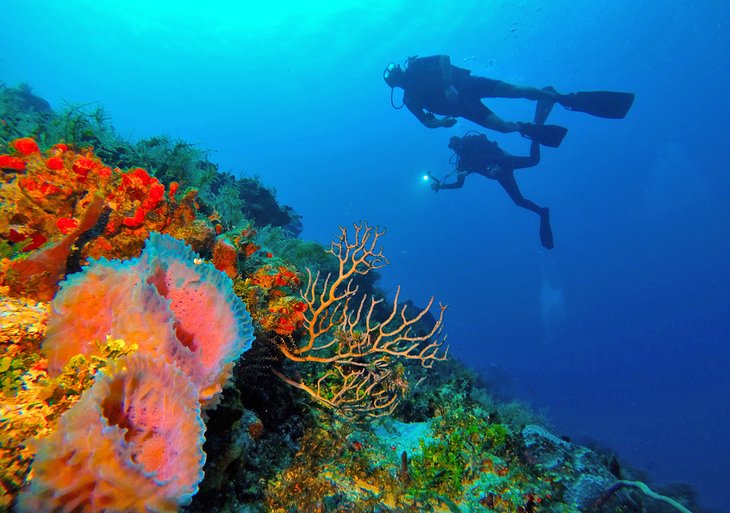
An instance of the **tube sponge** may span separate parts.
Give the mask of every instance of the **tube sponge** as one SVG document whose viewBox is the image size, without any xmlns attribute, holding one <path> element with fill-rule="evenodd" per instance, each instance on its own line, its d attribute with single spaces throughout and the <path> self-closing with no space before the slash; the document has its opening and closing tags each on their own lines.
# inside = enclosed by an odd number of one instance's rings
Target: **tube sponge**
<svg viewBox="0 0 730 513">
<path fill-rule="evenodd" d="M 99 374 L 94 384 L 75 405 L 61 416 L 57 431 L 36 443 L 38 448 L 33 467 L 34 476 L 29 487 L 19 496 L 17 513 L 45 511 L 64 512 L 177 512 L 179 506 L 188 504 L 195 493 L 202 478 L 205 455 L 202 449 L 205 428 L 201 419 L 198 391 L 185 374 L 174 366 L 151 356 L 138 353 L 118 360 Z"/>
</svg>

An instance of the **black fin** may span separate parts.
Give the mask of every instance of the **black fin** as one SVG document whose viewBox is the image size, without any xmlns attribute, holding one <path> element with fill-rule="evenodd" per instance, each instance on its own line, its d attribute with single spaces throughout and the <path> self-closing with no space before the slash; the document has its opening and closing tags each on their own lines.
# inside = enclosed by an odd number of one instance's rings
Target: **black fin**
<svg viewBox="0 0 730 513">
<path fill-rule="evenodd" d="M 634 93 L 606 91 L 592 91 L 588 92 L 579 92 L 558 96 L 558 102 L 569 110 L 583 112 L 599 117 L 615 119 L 619 119 L 624 118 L 631 107 L 635 97 Z"/>
<path fill-rule="evenodd" d="M 554 247 L 553 240 L 553 236 L 550 224 L 549 217 L 549 209 L 544 207 L 543 212 L 540 217 L 540 237 L 542 246 L 547 249 L 551 249 Z"/>
<path fill-rule="evenodd" d="M 567 133 L 567 128 L 556 125 L 539 125 L 532 123 L 522 123 L 519 130 L 520 134 L 527 138 L 538 142 L 542 145 L 558 148 Z"/>
</svg>

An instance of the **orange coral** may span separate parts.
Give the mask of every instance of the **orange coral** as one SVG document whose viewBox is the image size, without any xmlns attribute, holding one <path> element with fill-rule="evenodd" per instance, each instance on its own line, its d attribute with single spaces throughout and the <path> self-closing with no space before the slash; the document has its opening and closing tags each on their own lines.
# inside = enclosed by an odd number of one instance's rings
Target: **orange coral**
<svg viewBox="0 0 730 513">
<path fill-rule="evenodd" d="M 73 245 L 80 237 L 94 226 L 102 212 L 103 202 L 100 197 L 95 197 L 84 213 L 81 223 L 75 222 L 76 226 L 71 232 L 61 231 L 68 234 L 61 239 L 24 259 L 15 260 L 9 264 L 5 281 L 11 292 L 20 295 L 25 292 L 32 292 L 35 297 L 46 302 L 52 298 L 65 271 L 67 261 Z M 46 241 L 42 234 L 34 234 L 42 240 L 34 240 L 30 246 L 26 246 L 23 250 L 28 251 L 35 249 Z"/>
<path fill-rule="evenodd" d="M 0 156 L 0 239 L 8 242 L 15 255 L 24 252 L 33 256 L 38 251 L 45 251 L 45 245 L 55 244 L 73 233 L 75 222 L 81 222 L 94 197 L 101 197 L 103 201 L 101 208 L 107 213 L 96 218 L 106 222 L 106 226 L 98 226 L 101 234 L 91 238 L 80 248 L 82 260 L 89 257 L 137 257 L 150 231 L 166 232 L 191 243 L 197 248 L 208 246 L 214 237 L 214 230 L 208 221 L 197 218 L 196 191 L 188 189 L 183 197 L 172 200 L 180 185 L 173 184 L 168 198 L 164 185 L 142 168 L 135 168 L 126 172 L 106 166 L 90 149 L 73 150 L 63 143 L 56 144 L 43 154 L 37 151 L 37 144 L 30 138 L 20 138 L 10 144 L 13 154 Z M 21 281 L 0 268 L 0 285 L 13 281 L 13 295 L 34 294 L 34 288 L 23 289 Z M 46 281 L 61 278 L 54 270 Z M 59 252 L 55 253 L 60 258 L 66 258 Z"/>
<path fill-rule="evenodd" d="M 232 279 L 238 275 L 238 253 L 234 245 L 229 242 L 225 237 L 220 236 L 215 239 L 212 254 L 212 261 L 215 268 L 225 273 Z"/>
<path fill-rule="evenodd" d="M 58 157 L 51 157 L 46 160 L 46 166 L 50 169 L 55 171 L 62 170 L 64 167 L 64 162 L 62 158 Z"/>
<path fill-rule="evenodd" d="M 61 289 L 52 302 L 53 312 L 49 320 L 47 335 L 42 347 L 44 355 L 48 358 L 50 375 L 55 376 L 75 354 L 92 354 L 95 349 L 95 341 L 104 340 L 106 336 L 122 339 L 129 344 L 137 344 L 142 352 L 153 352 L 162 357 L 173 352 L 176 342 L 172 327 L 172 316 L 164 300 L 153 287 L 145 283 L 132 261 L 123 264 L 101 261 L 90 266 L 82 273 L 73 275 L 62 284 Z"/>
<path fill-rule="evenodd" d="M 209 406 L 214 405 L 223 386 L 229 377 L 234 362 L 250 345 L 253 336 L 249 317 L 241 301 L 233 294 L 231 281 L 209 264 L 194 264 L 195 255 L 183 242 L 153 232 L 140 258 L 123 262 L 97 261 L 82 272 L 69 277 L 52 301 L 53 313 L 49 320 L 47 337 L 41 348 L 49 361 L 49 373 L 56 375 L 73 355 L 93 353 L 95 340 L 102 340 L 108 335 L 139 346 L 139 352 L 152 354 L 175 364 L 186 372 L 200 391 L 200 401 Z"/>
</svg>

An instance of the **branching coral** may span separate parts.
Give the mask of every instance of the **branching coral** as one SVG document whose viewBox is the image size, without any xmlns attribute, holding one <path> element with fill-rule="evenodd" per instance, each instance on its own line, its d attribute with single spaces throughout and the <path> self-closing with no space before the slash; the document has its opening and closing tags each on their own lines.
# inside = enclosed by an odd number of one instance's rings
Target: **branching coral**
<svg viewBox="0 0 730 513">
<path fill-rule="evenodd" d="M 338 274 L 332 278 L 329 274 L 321 285 L 318 274 L 309 274 L 308 284 L 301 294 L 307 309 L 303 313 L 304 336 L 301 341 L 292 344 L 292 340 L 280 339 L 279 347 L 285 357 L 294 362 L 319 364 L 325 368 L 311 383 L 302 382 L 275 371 L 282 380 L 304 391 L 317 401 L 340 411 L 346 415 L 363 414 L 378 416 L 392 413 L 399 399 L 408 387 L 403 368 L 397 364 L 397 360 L 415 360 L 428 369 L 436 362 L 447 358 L 441 331 L 445 306 L 441 305 L 438 319 L 427 333 L 416 332 L 416 326 L 428 312 L 433 303 L 432 297 L 426 307 L 412 315 L 407 315 L 407 307 L 398 305 L 399 288 L 395 295 L 390 313 L 382 320 L 376 318 L 376 307 L 384 300 L 363 296 L 357 301 L 357 288 L 352 281 L 355 276 L 366 274 L 387 264 L 387 260 L 377 245 L 384 231 L 364 225 L 356 225 L 353 241 L 348 239 L 347 229 L 341 227 L 339 237 L 333 242 L 329 252 L 339 260 Z"/>
</svg>

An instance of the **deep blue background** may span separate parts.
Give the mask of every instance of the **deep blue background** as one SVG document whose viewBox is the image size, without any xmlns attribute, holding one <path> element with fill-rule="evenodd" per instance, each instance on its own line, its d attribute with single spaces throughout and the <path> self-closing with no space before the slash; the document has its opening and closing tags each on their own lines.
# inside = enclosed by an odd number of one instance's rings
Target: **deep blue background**
<svg viewBox="0 0 730 513">
<path fill-rule="evenodd" d="M 649 470 L 657 482 L 687 481 L 700 490 L 704 504 L 730 512 L 730 376 L 730 272 L 730 166 L 728 160 L 730 68 L 729 4 L 718 0 L 468 1 L 309 2 L 305 7 L 272 2 L 256 11 L 229 3 L 134 2 L 50 1 L 5 3 L 0 41 L 0 78 L 10 85 L 27 81 L 58 110 L 65 102 L 105 105 L 120 133 L 133 139 L 163 133 L 202 145 L 225 170 L 259 176 L 304 217 L 304 237 L 328 242 L 339 225 L 363 219 L 389 228 L 383 244 L 392 264 L 384 273 L 384 284 L 392 290 L 400 282 L 405 295 L 423 303 L 431 294 L 449 305 L 447 324 L 452 352 L 486 374 L 511 376 L 511 392 L 550 414 L 558 432 L 612 446 L 628 462 Z M 451 129 L 426 130 L 406 111 L 393 111 L 381 73 L 388 61 L 442 52 L 477 74 L 535 86 L 553 85 L 561 91 L 603 89 L 635 91 L 637 100 L 626 120 L 604 120 L 556 108 L 550 120 L 571 129 L 560 149 L 544 149 L 542 165 L 516 174 L 526 196 L 551 208 L 556 247 L 548 253 L 539 246 L 537 216 L 513 206 L 498 185 L 472 176 L 463 190 L 433 193 L 419 177 L 427 168 L 440 175 L 449 172 L 447 140 L 475 127 L 463 121 Z M 534 104 L 521 100 L 487 102 L 505 119 L 530 119 Z M 495 136 L 506 149 L 526 154 L 529 142 L 513 134 Z"/>
</svg>

